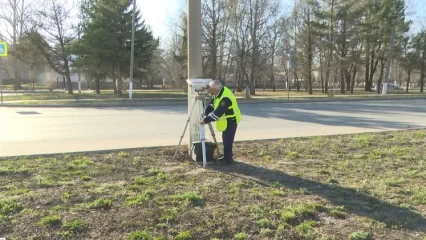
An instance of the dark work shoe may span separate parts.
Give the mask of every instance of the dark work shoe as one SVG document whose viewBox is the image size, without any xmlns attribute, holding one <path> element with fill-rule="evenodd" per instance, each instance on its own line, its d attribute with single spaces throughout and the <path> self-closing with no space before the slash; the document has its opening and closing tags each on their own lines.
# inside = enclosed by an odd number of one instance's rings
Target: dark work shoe
<svg viewBox="0 0 426 240">
<path fill-rule="evenodd" d="M 234 161 L 232 159 L 230 160 L 222 158 L 220 159 L 218 159 L 218 163 L 221 165 L 231 165 Z"/>
</svg>

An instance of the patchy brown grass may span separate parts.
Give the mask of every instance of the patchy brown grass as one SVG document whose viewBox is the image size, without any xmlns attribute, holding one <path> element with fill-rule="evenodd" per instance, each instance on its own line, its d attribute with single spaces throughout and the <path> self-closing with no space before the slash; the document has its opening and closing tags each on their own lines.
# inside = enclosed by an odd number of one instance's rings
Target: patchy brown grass
<svg viewBox="0 0 426 240">
<path fill-rule="evenodd" d="M 64 92 L 36 93 L 18 94 L 4 94 L 4 102 L 12 102 L 19 101 L 19 104 L 57 104 L 94 103 L 119 103 L 129 98 L 128 92 L 124 92 L 122 98 L 117 98 L 111 90 L 103 90 L 99 95 L 93 92 L 87 91 L 80 93 L 76 91 L 72 94 L 68 94 Z M 288 92 L 284 90 L 278 90 L 274 92 L 270 90 L 256 90 L 256 95 L 251 96 L 251 99 L 245 99 L 245 91 L 235 93 L 238 98 L 243 101 L 262 100 L 285 100 L 288 98 L 292 100 L 322 99 L 329 98 L 327 94 L 323 94 L 322 92 L 317 90 L 311 95 L 304 91 L 300 91 L 298 92 L 294 90 Z M 188 98 L 187 93 L 181 90 L 164 89 L 166 90 L 134 90 L 132 97 L 135 100 L 158 99 L 179 99 L 184 100 Z M 357 90 L 352 94 L 348 93 L 342 94 L 336 92 L 333 98 L 350 99 L 366 98 L 371 99 L 379 99 L 383 97 L 374 92 L 368 92 Z M 415 92 L 406 93 L 402 91 L 398 92 L 391 92 L 386 96 L 397 99 L 402 98 L 416 98 L 425 96 L 423 93 Z"/>
<path fill-rule="evenodd" d="M 260 141 L 235 143 L 235 150 L 237 163 L 231 166 L 210 165 L 209 169 L 204 169 L 184 156 L 172 161 L 174 148 L 160 148 L 102 154 L 68 154 L 49 157 L 7 159 L 0 160 L 0 236 L 9 239 L 247 239 L 423 239 L 426 235 L 426 130 L 413 130 L 396 132 Z"/>
</svg>

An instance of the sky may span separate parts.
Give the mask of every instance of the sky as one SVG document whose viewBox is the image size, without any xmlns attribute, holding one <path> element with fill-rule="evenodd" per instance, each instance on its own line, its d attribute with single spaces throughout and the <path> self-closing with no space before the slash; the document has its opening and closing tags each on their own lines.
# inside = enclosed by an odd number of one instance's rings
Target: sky
<svg viewBox="0 0 426 240">
<path fill-rule="evenodd" d="M 163 39 L 168 37 L 170 30 L 170 24 L 173 22 L 169 20 L 170 18 L 177 19 L 179 12 L 182 8 L 183 4 L 181 4 L 187 0 L 137 0 L 138 6 L 142 13 L 142 17 L 145 19 L 147 24 L 151 26 L 155 36 L 158 36 Z M 413 33 L 418 32 L 422 27 L 421 22 L 423 22 L 426 28 L 426 7 L 425 0 L 406 0 L 407 6 L 407 14 L 409 18 L 414 21 L 412 28 L 410 32 Z M 282 0 L 283 4 L 292 6 L 295 0 Z"/>
<path fill-rule="evenodd" d="M 407 15 L 411 21 L 412 19 L 413 23 L 412 28 L 410 32 L 413 33 L 420 31 L 422 28 L 426 28 L 426 3 L 425 5 L 426 0 L 406 0 L 408 5 L 407 10 Z"/>
<path fill-rule="evenodd" d="M 163 44 L 167 41 L 172 32 L 172 26 L 174 22 L 179 21 L 179 15 L 184 9 L 187 0 L 137 0 L 137 7 L 141 10 L 142 16 L 145 20 L 146 24 L 150 26 L 153 32 L 154 36 L 161 38 Z M 409 19 L 415 21 L 409 33 L 417 33 L 422 27 L 426 28 L 426 0 L 406 0 L 407 5 L 407 12 Z M 61 2 L 66 2 L 72 6 L 73 4 L 73 16 L 78 12 L 77 3 L 80 0 L 58 0 Z M 284 6 L 293 6 L 295 0 L 281 0 Z M 0 4 L 6 1 L 8 0 L 0 0 Z M 36 2 L 40 0 L 32 0 Z M 5 25 L 0 23 L 1 26 Z"/>
<path fill-rule="evenodd" d="M 179 15 L 179 10 L 182 9 L 182 0 L 137 0 L 137 4 L 139 9 L 141 10 L 142 16 L 145 20 L 146 24 L 151 26 L 154 36 L 157 36 L 163 39 L 167 38 L 171 30 L 171 26 L 174 20 L 176 20 Z"/>
</svg>

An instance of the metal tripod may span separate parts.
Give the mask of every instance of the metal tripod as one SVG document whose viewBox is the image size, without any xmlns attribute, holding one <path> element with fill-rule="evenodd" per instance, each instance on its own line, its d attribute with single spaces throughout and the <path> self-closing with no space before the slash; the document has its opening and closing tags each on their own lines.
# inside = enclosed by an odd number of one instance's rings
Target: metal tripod
<svg viewBox="0 0 426 240">
<path fill-rule="evenodd" d="M 179 149 L 184 136 L 186 131 L 192 115 L 196 105 L 197 105 L 197 101 L 201 101 L 203 105 L 203 109 L 205 109 L 205 98 L 203 95 L 199 94 L 196 98 L 192 106 L 190 111 L 189 116 L 186 123 L 178 145 L 175 153 L 174 158 L 176 158 L 179 152 Z M 220 155 L 220 151 L 213 128 L 210 122 L 209 124 L 209 128 L 212 136 L 217 147 L 216 149 L 218 154 L 219 155 Z M 203 118 L 204 114 L 203 113 L 200 117 L 200 122 Z M 202 141 L 204 140 L 205 142 L 205 139 L 199 139 Z M 203 138 L 203 136 L 199 137 L 202 138 Z"/>
</svg>

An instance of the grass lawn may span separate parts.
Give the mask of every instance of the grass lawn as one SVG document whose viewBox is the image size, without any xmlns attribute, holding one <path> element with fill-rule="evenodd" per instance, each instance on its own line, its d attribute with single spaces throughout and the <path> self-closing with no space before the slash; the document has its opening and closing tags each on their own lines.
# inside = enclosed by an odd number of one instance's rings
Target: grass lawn
<svg viewBox="0 0 426 240">
<path fill-rule="evenodd" d="M 99 154 L 68 154 L 46 157 L 0 159 L 0 236 L 9 239 L 281 239 L 426 239 L 426 129 L 406 131 L 306 138 L 245 142 L 240 142 L 235 145 L 236 164 L 231 166 L 212 165 L 206 170 L 184 156 L 172 161 L 175 148 L 155 148 Z"/>
<path fill-rule="evenodd" d="M 21 83 L 22 90 L 34 90 L 32 89 L 41 90 L 48 90 L 49 88 L 48 86 L 42 85 L 35 83 L 34 85 L 31 83 Z M 12 85 L 3 85 L 3 90 L 14 90 L 14 86 Z"/>
<path fill-rule="evenodd" d="M 92 92 L 83 91 L 82 93 L 74 92 L 74 94 L 68 94 L 64 92 L 39 93 L 19 94 L 3 94 L 4 101 L 29 101 L 28 104 L 32 101 L 39 101 L 31 104 L 41 104 L 46 100 L 71 100 L 69 101 L 86 99 L 95 100 L 111 100 L 117 98 L 111 90 L 102 90 L 100 96 Z M 270 90 L 256 90 L 256 95 L 252 96 L 252 99 L 287 99 L 288 97 L 293 100 L 301 99 L 322 98 L 327 98 L 328 96 L 320 91 L 314 91 L 312 95 L 310 95 L 305 91 L 292 91 L 289 93 L 284 90 L 278 90 L 274 92 Z M 133 92 L 133 99 L 139 99 L 154 98 L 158 99 L 173 98 L 187 99 L 187 93 L 177 90 L 137 90 Z M 350 93 L 344 94 L 338 94 L 337 91 L 333 98 L 349 98 L 353 97 L 357 98 L 361 97 L 380 98 L 382 96 L 373 92 L 367 92 L 358 90 L 351 94 Z M 425 96 L 417 91 L 408 93 L 402 92 L 392 92 L 387 96 L 400 97 L 412 97 Z M 244 92 L 237 92 L 235 96 L 242 98 L 245 96 Z M 123 99 L 128 99 L 128 92 L 123 92 Z"/>
<path fill-rule="evenodd" d="M 71 100 L 88 99 L 111 99 L 116 98 L 112 91 L 104 91 L 99 95 L 95 93 L 90 93 L 86 92 L 78 93 L 78 91 L 73 94 L 69 94 L 62 92 L 43 93 L 27 94 L 4 94 L 3 98 L 6 101 L 15 101 L 38 100 L 58 100 L 67 99 Z M 138 98 L 142 99 L 145 98 L 187 98 L 187 94 L 183 92 L 173 91 L 160 91 L 137 91 L 133 92 L 132 97 L 137 99 Z M 123 99 L 128 99 L 128 94 L 127 92 L 123 94 Z"/>
</svg>

